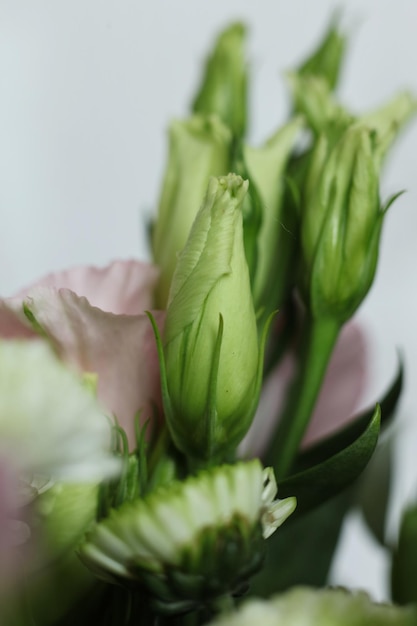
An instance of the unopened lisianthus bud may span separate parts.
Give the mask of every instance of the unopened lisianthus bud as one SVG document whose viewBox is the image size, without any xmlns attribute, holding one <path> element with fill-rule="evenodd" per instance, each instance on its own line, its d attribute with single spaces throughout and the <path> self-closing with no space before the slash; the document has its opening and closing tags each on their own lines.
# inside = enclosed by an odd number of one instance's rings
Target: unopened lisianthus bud
<svg viewBox="0 0 417 626">
<path fill-rule="evenodd" d="M 361 125 L 355 124 L 348 129 L 334 148 L 329 151 L 327 138 L 321 136 L 313 154 L 306 185 L 301 227 L 302 262 L 301 287 L 308 305 L 313 316 L 332 318 L 342 323 L 350 317 L 362 301 L 371 286 L 376 269 L 382 224 L 385 213 L 380 204 L 378 171 L 376 163 L 374 133 Z"/>
<path fill-rule="evenodd" d="M 316 49 L 309 55 L 296 72 L 301 76 L 314 76 L 319 77 L 325 80 L 331 90 L 333 90 L 337 87 L 344 59 L 347 41 L 346 35 L 341 30 L 338 26 L 339 16 L 335 15 L 332 19 L 326 32 L 323 38 Z"/>
<path fill-rule="evenodd" d="M 261 221 L 259 231 L 257 235 L 257 261 L 254 273 L 253 290 L 255 306 L 257 310 L 265 307 L 269 313 L 271 301 L 273 309 L 282 303 L 288 282 L 287 279 L 289 274 L 288 259 L 295 244 L 293 229 L 294 216 L 288 214 L 287 207 L 283 204 L 284 176 L 286 165 L 297 136 L 302 127 L 303 122 L 301 117 L 296 117 L 284 126 L 277 130 L 271 138 L 262 146 L 258 148 L 243 146 L 243 156 L 250 183 L 256 187 L 260 202 L 261 210 Z"/>
<path fill-rule="evenodd" d="M 193 225 L 187 244 L 179 258 L 171 289 L 165 326 L 164 349 L 168 397 L 164 401 L 168 424 L 176 445 L 191 457 L 207 459 L 233 449 L 245 434 L 251 423 L 258 401 L 262 365 L 248 271 L 243 244 L 242 204 L 249 184 L 239 176 L 231 174 L 226 177 L 214 178 L 210 180 L 206 197 Z"/>
<path fill-rule="evenodd" d="M 183 249 L 199 207 L 201 206 L 210 176 L 226 175 L 230 169 L 231 133 L 217 116 L 197 115 L 185 121 L 175 121 L 171 124 L 169 134 L 169 157 L 162 188 L 157 217 L 152 234 L 152 244 L 154 259 L 160 269 L 161 273 L 156 293 L 158 307 L 165 309 L 171 281 L 175 268 L 178 254 Z"/>
<path fill-rule="evenodd" d="M 336 99 L 327 82 L 322 76 L 310 75 L 306 75 L 295 73 L 287 73 L 287 79 L 295 105 L 295 110 L 305 116 L 308 125 L 316 137 L 321 133 L 325 133 L 329 137 L 339 138 L 343 132 L 354 119 L 353 115 L 348 112 Z"/>
<path fill-rule="evenodd" d="M 246 30 L 243 24 L 237 22 L 229 27 L 219 35 L 212 53 L 207 61 L 202 84 L 193 104 L 193 110 L 197 113 L 210 114 L 215 113 L 231 130 L 234 136 L 239 137 L 243 135 L 246 127 L 247 107 L 247 71 L 244 50 L 244 45 Z"/>
</svg>

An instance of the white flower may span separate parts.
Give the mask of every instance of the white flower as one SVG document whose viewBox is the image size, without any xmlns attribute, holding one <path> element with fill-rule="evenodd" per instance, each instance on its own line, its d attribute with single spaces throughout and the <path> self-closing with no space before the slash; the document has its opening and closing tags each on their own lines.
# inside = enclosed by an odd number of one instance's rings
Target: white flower
<svg viewBox="0 0 417 626">
<path fill-rule="evenodd" d="M 208 626 L 253 626 L 258 623 L 264 626 L 393 626 L 411 626 L 415 624 L 416 614 L 412 609 L 372 603 L 365 592 L 352 593 L 339 589 L 316 590 L 305 587 L 297 587 L 283 594 L 275 596 L 268 600 L 254 599 L 247 601 L 236 612 L 224 614 Z"/>
<path fill-rule="evenodd" d="M 151 592 L 164 602 L 201 602 L 225 593 L 231 593 L 261 567 L 265 549 L 264 538 L 270 535 L 296 508 L 295 497 L 273 502 L 276 491 L 276 483 L 271 469 L 264 471 L 258 460 L 209 468 L 181 482 L 174 482 L 153 492 L 143 499 L 123 505 L 120 509 L 112 511 L 109 517 L 95 526 L 81 549 L 81 558 L 96 574 L 108 580 L 135 579 L 147 585 Z"/>
<path fill-rule="evenodd" d="M 111 434 L 111 423 L 102 410 L 91 392 L 83 385 L 82 380 L 59 361 L 44 341 L 0 341 L 0 458 L 7 459 L 21 476 L 33 475 L 44 475 L 55 480 L 84 481 L 97 480 L 112 474 L 118 469 L 118 462 L 110 452 Z"/>
</svg>

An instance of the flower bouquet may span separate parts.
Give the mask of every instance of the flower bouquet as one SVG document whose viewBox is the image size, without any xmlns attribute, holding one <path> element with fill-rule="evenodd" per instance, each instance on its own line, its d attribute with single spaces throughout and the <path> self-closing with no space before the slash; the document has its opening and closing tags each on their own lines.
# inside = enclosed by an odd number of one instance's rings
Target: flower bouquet
<svg viewBox="0 0 417 626">
<path fill-rule="evenodd" d="M 374 111 L 355 116 L 338 101 L 336 92 L 347 39 L 333 19 L 319 47 L 286 78 L 292 100 L 292 116 L 262 147 L 246 143 L 248 80 L 244 26 L 237 22 L 220 34 L 208 59 L 188 117 L 170 125 L 168 157 L 157 213 L 148 231 L 153 263 L 120 260 L 103 269 L 79 268 L 48 276 L 0 304 L 0 617 L 5 626 L 64 626 L 75 623 L 102 626 L 233 624 L 417 624 L 417 507 L 405 512 L 398 542 L 392 552 L 392 604 L 377 604 L 364 593 L 325 586 L 342 524 L 352 506 L 359 505 L 377 538 L 383 543 L 387 487 L 365 468 L 393 419 L 402 384 L 402 363 L 385 395 L 364 412 L 355 413 L 365 377 L 365 342 L 361 328 L 351 319 L 369 291 L 376 272 L 380 239 L 387 211 L 400 194 L 381 200 L 380 178 L 386 156 L 397 135 L 417 110 L 417 100 L 404 91 Z"/>
</svg>

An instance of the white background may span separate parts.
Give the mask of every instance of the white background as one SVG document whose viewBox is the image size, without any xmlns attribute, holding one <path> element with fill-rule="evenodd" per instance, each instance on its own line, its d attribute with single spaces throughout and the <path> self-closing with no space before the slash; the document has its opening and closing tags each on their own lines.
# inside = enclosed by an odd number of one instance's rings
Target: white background
<svg viewBox="0 0 417 626">
<path fill-rule="evenodd" d="M 151 3 L 137 0 L 0 0 L 0 293 L 7 296 L 47 272 L 76 264 L 105 264 L 113 258 L 146 257 L 143 218 L 155 205 L 166 153 L 165 131 L 169 118 L 185 116 L 199 76 L 200 65 L 217 31 L 236 17 L 250 24 L 249 49 L 252 79 L 252 141 L 261 143 L 285 118 L 288 106 L 282 72 L 295 66 L 315 44 L 325 28 L 330 12 L 339 4 L 328 0 L 278 2 L 274 0 L 210 0 L 155 0 Z M 393 529 L 403 502 L 417 493 L 417 313 L 415 272 L 417 263 L 417 122 L 397 144 L 386 168 L 382 191 L 383 197 L 404 187 L 409 192 L 394 205 L 386 221 L 378 273 L 373 289 L 358 315 L 368 329 L 373 365 L 367 400 L 383 389 L 395 367 L 395 346 L 404 347 L 407 365 L 407 386 L 400 409 L 399 464 L 394 502 Z M 343 20 L 351 34 L 351 46 L 341 91 L 342 100 L 357 112 L 375 106 L 399 89 L 410 88 L 417 94 L 417 2 L 411 0 L 352 0 L 346 6 Z M 387 564 L 371 542 L 365 546 L 357 517 L 352 518 L 334 569 L 334 581 L 369 588 L 378 599 L 386 594 L 383 578 Z"/>
</svg>

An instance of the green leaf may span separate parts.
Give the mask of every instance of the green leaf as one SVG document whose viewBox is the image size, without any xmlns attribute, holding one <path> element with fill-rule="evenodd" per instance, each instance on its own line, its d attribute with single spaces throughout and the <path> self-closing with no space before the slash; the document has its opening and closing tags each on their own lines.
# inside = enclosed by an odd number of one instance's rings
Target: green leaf
<svg viewBox="0 0 417 626">
<path fill-rule="evenodd" d="M 369 461 L 375 449 L 380 429 L 381 409 L 377 406 L 372 417 L 364 431 L 348 446 L 324 461 L 305 470 L 290 476 L 279 483 L 279 497 L 297 496 L 297 508 L 292 518 L 295 518 L 325 501 L 340 492 L 354 481 L 363 470 Z"/>
<path fill-rule="evenodd" d="M 375 538 L 381 545 L 385 545 L 385 536 L 386 524 L 391 492 L 392 476 L 392 462 L 393 452 L 392 448 L 393 438 L 388 436 L 385 440 L 378 444 L 377 449 L 368 467 L 361 478 L 357 486 L 355 497 L 355 505 L 359 507 L 366 523 Z"/>
<path fill-rule="evenodd" d="M 264 568 L 254 580 L 251 589 L 255 595 L 267 596 L 278 591 L 283 591 L 291 586 L 300 584 L 321 586 L 325 584 L 343 520 L 352 500 L 352 489 L 346 489 L 358 476 L 369 460 L 375 448 L 379 432 L 380 422 L 380 410 L 378 406 L 365 429 L 353 443 L 321 463 L 281 481 L 279 487 L 279 497 L 286 497 L 291 494 L 297 496 L 297 508 L 292 516 L 280 530 L 268 540 L 267 556 Z"/>
<path fill-rule="evenodd" d="M 333 480 L 337 478 L 345 480 L 349 477 L 343 471 L 343 458 L 349 462 L 349 457 L 344 455 L 343 445 L 348 446 L 345 450 L 348 455 L 354 448 L 366 447 L 365 442 L 371 443 L 376 434 L 374 428 L 373 412 L 366 411 L 342 431 L 320 443 L 300 455 L 298 462 L 299 469 L 309 463 L 311 470 L 302 471 L 279 484 L 279 497 L 287 495 L 292 487 L 292 493 L 298 497 L 298 509 L 280 529 L 269 539 L 265 566 L 251 586 L 251 593 L 265 597 L 275 592 L 284 590 L 297 584 L 320 586 L 326 584 L 328 573 L 339 536 L 342 523 L 347 512 L 355 498 L 355 491 L 348 488 L 338 495 L 320 504 L 320 499 L 328 495 L 334 489 L 338 490 L 344 488 L 340 483 L 338 487 Z M 403 368 L 401 360 L 397 374 L 381 402 L 382 424 L 388 426 L 402 389 L 403 377 Z M 314 482 L 319 477 L 328 481 L 327 485 Z M 351 458 L 350 470 L 353 470 L 353 458 Z M 336 465 L 341 462 L 341 466 L 338 470 Z M 308 511 L 309 506 L 317 507 Z M 320 461 L 328 461 L 320 466 Z M 373 452 L 371 447 L 367 453 Z M 363 487 L 359 484 L 359 491 Z"/>
<path fill-rule="evenodd" d="M 394 601 L 399 604 L 404 605 L 417 602 L 417 508 L 415 505 L 404 512 L 402 520 L 398 547 L 394 553 L 392 565 L 392 596 Z"/>
</svg>

